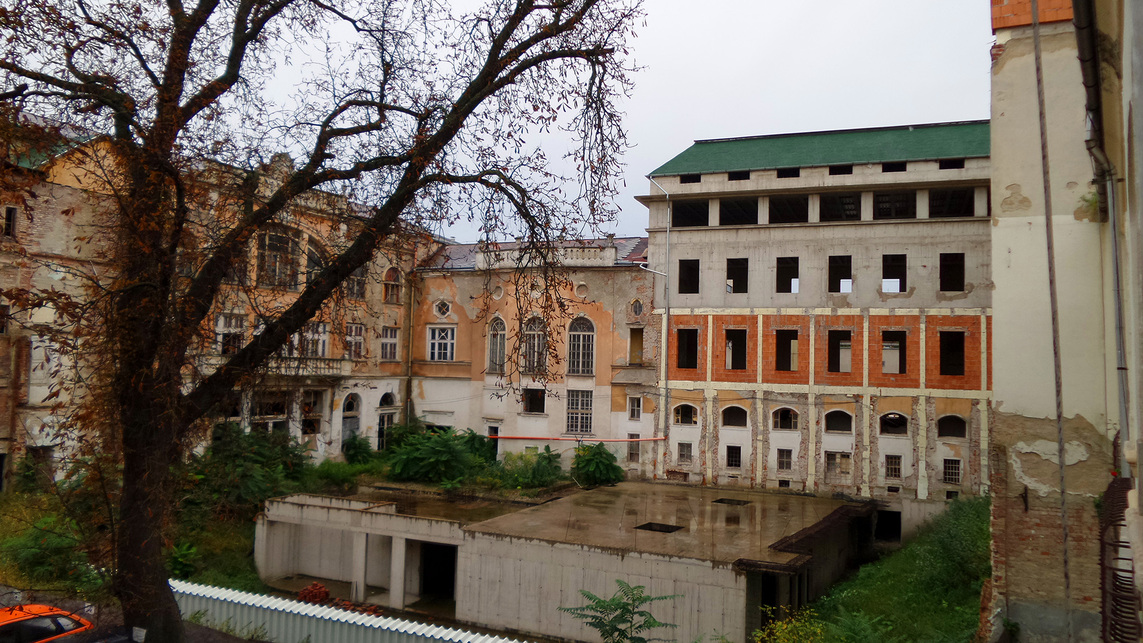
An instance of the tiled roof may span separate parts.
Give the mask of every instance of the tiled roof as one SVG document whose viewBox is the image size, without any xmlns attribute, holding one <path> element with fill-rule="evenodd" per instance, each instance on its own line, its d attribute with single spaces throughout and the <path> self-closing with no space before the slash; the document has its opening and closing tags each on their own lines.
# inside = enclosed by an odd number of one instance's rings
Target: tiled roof
<svg viewBox="0 0 1143 643">
<path fill-rule="evenodd" d="M 422 264 L 422 268 L 452 270 L 475 270 L 477 256 L 480 248 L 479 244 L 453 244 L 443 246 Z M 612 240 L 617 250 L 617 264 L 641 263 L 646 261 L 646 255 L 648 239 L 644 237 L 617 237 Z M 566 248 L 603 247 L 608 243 L 607 239 L 565 240 L 561 245 Z M 518 248 L 520 244 L 513 242 L 503 242 L 496 245 L 500 251 L 510 251 Z"/>
<path fill-rule="evenodd" d="M 652 172 L 652 176 L 705 173 L 881 162 L 987 157 L 990 151 L 989 120 L 937 124 L 788 134 L 729 139 L 699 140 L 686 150 Z"/>
</svg>

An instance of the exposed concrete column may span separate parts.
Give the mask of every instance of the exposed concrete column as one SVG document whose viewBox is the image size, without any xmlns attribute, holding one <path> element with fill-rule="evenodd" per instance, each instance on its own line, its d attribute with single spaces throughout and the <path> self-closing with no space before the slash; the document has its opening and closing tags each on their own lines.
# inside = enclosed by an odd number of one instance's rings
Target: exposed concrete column
<svg viewBox="0 0 1143 643">
<path fill-rule="evenodd" d="M 861 195 L 860 211 L 861 209 L 860 217 L 862 221 L 873 221 L 873 211 L 874 205 L 873 192 L 862 192 Z"/>
<path fill-rule="evenodd" d="M 364 602 L 366 597 L 367 571 L 367 546 L 368 534 L 364 532 L 357 532 L 353 534 L 352 553 L 352 560 L 351 601 L 359 603 Z"/>
<path fill-rule="evenodd" d="M 863 455 L 861 459 L 859 471 L 861 471 L 859 489 L 860 495 L 868 497 L 871 495 L 871 480 L 872 476 L 871 453 L 872 432 L 871 423 L 872 407 L 871 394 L 858 395 L 858 404 L 861 409 L 860 436 L 863 446 Z"/>
<path fill-rule="evenodd" d="M 796 607 L 791 604 L 791 585 L 795 575 L 789 574 L 777 574 L 778 601 L 780 618 L 788 618 Z"/>
<path fill-rule="evenodd" d="M 287 419 L 287 423 L 291 437 L 301 440 L 302 436 L 302 389 L 294 389 L 289 392 L 289 413 Z"/>
<path fill-rule="evenodd" d="M 929 400 L 929 396 L 917 396 L 918 409 L 917 413 L 918 417 L 917 445 L 918 455 L 916 462 L 917 472 L 917 498 L 922 501 L 929 497 L 929 475 L 928 471 L 930 432 L 928 428 L 928 418 L 927 407 Z"/>
<path fill-rule="evenodd" d="M 719 221 L 720 203 L 720 199 L 708 199 L 708 226 L 717 226 Z"/>
<path fill-rule="evenodd" d="M 759 224 L 769 224 L 769 197 L 763 196 L 759 197 L 758 206 L 758 220 Z"/>
<path fill-rule="evenodd" d="M 989 211 L 989 187 L 982 186 L 975 188 L 974 195 L 974 216 L 982 217 L 988 215 Z"/>
<path fill-rule="evenodd" d="M 815 223 L 820 222 L 820 194 L 815 193 L 808 196 L 808 221 L 811 223 Z"/>
<path fill-rule="evenodd" d="M 406 538 L 393 535 L 391 547 L 390 580 L 389 585 L 390 607 L 394 609 L 403 609 L 405 598 Z"/>
<path fill-rule="evenodd" d="M 916 217 L 919 219 L 925 219 L 929 218 L 929 190 L 917 190 L 916 195 L 916 201 L 915 205 L 916 209 Z"/>
<path fill-rule="evenodd" d="M 990 447 L 989 438 L 989 405 L 987 399 L 978 399 L 975 402 L 979 419 L 980 451 L 980 480 L 979 482 L 982 495 L 988 495 L 990 488 L 989 481 L 990 477 L 989 458 L 988 456 Z"/>
</svg>

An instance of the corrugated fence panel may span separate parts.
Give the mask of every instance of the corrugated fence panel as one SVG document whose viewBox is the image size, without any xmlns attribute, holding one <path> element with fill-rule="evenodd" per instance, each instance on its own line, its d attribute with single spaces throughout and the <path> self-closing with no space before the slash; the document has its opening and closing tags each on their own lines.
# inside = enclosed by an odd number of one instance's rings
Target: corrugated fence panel
<svg viewBox="0 0 1143 643">
<path fill-rule="evenodd" d="M 424 643 L 428 641 L 446 641 L 454 643 L 519 643 L 518 640 L 387 617 L 369 615 L 287 599 L 171 580 L 170 584 L 184 618 L 196 613 L 202 613 L 204 622 L 211 625 L 227 624 L 238 633 L 247 635 L 257 630 L 264 632 L 265 637 L 277 643 L 300 643 L 309 639 L 309 643 Z"/>
</svg>

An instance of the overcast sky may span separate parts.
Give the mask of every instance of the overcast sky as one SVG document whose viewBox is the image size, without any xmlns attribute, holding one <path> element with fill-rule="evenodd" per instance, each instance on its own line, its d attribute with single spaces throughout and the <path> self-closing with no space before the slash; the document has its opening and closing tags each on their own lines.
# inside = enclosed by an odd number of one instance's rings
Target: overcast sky
<svg viewBox="0 0 1143 643">
<path fill-rule="evenodd" d="M 647 210 L 633 198 L 648 191 L 645 176 L 698 139 L 981 119 L 988 119 L 991 33 L 988 0 L 646 0 L 647 19 L 634 42 L 634 58 L 645 69 L 635 76 L 636 89 L 625 110 L 632 149 L 627 155 L 626 186 L 618 199 L 622 214 L 615 232 L 621 236 L 645 235 Z M 463 230 L 448 231 L 460 241 L 476 241 Z"/>
</svg>

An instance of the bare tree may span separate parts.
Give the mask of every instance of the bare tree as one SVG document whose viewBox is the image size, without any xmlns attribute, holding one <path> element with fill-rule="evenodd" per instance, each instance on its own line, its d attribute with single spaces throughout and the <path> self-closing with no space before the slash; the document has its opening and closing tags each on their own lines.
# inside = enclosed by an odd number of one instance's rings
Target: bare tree
<svg viewBox="0 0 1143 643">
<path fill-rule="evenodd" d="M 171 484 L 170 467 L 182 458 L 198 421 L 313 317 L 347 277 L 375 254 L 403 222 L 429 227 L 475 216 L 488 238 L 521 235 L 538 249 L 607 221 L 625 139 L 616 102 L 630 90 L 627 40 L 640 14 L 639 0 L 492 0 L 470 13 L 456 14 L 442 0 L 198 0 L 189 6 L 181 0 L 0 0 L 1 94 L 7 115 L 40 114 L 107 135 L 82 149 L 85 186 L 108 211 L 107 266 L 83 314 L 97 320 L 85 338 L 87 349 L 101 352 L 89 379 L 83 431 L 99 430 L 124 463 L 116 529 L 114 587 L 128 625 L 146 628 L 149 640 L 181 642 L 182 626 L 163 564 L 162 535 Z M 219 368 L 196 377 L 192 368 L 194 348 L 230 270 L 260 233 L 281 222 L 300 201 L 313 202 L 315 190 L 328 197 L 325 214 L 343 218 L 357 235 Z M 542 151 L 529 149 L 528 136 L 554 127 L 574 131 L 578 189 L 564 196 L 565 178 L 552 171 Z M 277 77 L 302 74 L 293 94 L 275 93 Z M 297 163 L 266 162 L 280 152 L 292 153 Z"/>
</svg>

